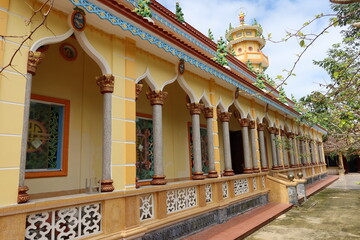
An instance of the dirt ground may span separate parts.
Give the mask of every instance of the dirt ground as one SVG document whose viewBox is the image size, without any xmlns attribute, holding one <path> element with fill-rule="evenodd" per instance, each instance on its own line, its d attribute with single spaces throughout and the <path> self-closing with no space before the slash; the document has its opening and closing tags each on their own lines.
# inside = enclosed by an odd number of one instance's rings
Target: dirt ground
<svg viewBox="0 0 360 240">
<path fill-rule="evenodd" d="M 322 239 L 331 240 L 343 240 L 360 239 L 360 174 L 351 174 L 341 178 L 327 188 L 313 196 L 300 207 L 295 207 L 272 222 L 246 238 L 246 240 L 289 240 L 293 239 L 316 240 Z"/>
</svg>

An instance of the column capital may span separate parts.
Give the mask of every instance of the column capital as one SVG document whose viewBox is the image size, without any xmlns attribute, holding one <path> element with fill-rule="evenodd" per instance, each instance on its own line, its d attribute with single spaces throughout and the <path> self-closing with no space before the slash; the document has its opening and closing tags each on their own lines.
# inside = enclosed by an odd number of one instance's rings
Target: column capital
<svg viewBox="0 0 360 240">
<path fill-rule="evenodd" d="M 281 136 L 285 136 L 285 130 L 280 129 L 280 134 Z"/>
<path fill-rule="evenodd" d="M 251 129 L 255 129 L 256 123 L 254 120 L 250 120 L 249 125 L 250 130 Z"/>
<path fill-rule="evenodd" d="M 271 135 L 272 134 L 277 134 L 278 130 L 277 132 L 277 128 L 273 127 L 269 127 L 268 129 Z"/>
<path fill-rule="evenodd" d="M 37 67 L 41 62 L 45 55 L 41 52 L 35 51 L 36 52 L 30 51 L 28 53 L 27 71 L 27 72 L 33 75 L 37 74 L 36 73 Z"/>
<path fill-rule="evenodd" d="M 163 91 L 155 90 L 156 91 L 146 92 L 147 97 L 149 100 L 151 105 L 163 105 L 166 98 L 168 94 L 168 93 Z"/>
<path fill-rule="evenodd" d="M 219 118 L 221 122 L 229 122 L 232 115 L 232 113 L 230 112 L 222 112 L 219 114 Z"/>
<path fill-rule="evenodd" d="M 205 107 L 203 110 L 205 117 L 206 118 L 213 118 L 213 108 L 211 107 Z"/>
<path fill-rule="evenodd" d="M 114 76 L 111 74 L 107 74 L 100 76 L 96 77 L 96 82 L 99 87 L 100 87 L 100 91 L 102 94 L 107 93 L 113 93 L 114 85 Z"/>
<path fill-rule="evenodd" d="M 241 127 L 249 127 L 250 123 L 250 119 L 246 118 L 241 118 L 243 119 L 238 119 L 239 122 Z"/>
<path fill-rule="evenodd" d="M 188 108 L 191 115 L 200 115 L 202 110 L 204 109 L 204 104 L 198 103 L 187 103 L 187 108 Z"/>
<path fill-rule="evenodd" d="M 295 135 L 294 133 L 290 132 L 288 132 L 287 135 L 288 138 L 293 139 Z"/>
<path fill-rule="evenodd" d="M 258 131 L 264 131 L 266 126 L 264 123 L 258 123 L 257 126 Z"/>
<path fill-rule="evenodd" d="M 139 95 L 142 91 L 143 87 L 143 84 L 139 83 L 137 84 L 136 85 L 136 100 L 137 100 Z"/>
</svg>

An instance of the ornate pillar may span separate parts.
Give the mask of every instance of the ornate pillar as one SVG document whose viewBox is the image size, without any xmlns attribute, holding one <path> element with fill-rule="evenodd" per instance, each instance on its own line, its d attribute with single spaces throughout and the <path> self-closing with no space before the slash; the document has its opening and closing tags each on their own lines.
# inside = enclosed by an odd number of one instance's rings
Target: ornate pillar
<svg viewBox="0 0 360 240">
<path fill-rule="evenodd" d="M 28 136 L 29 116 L 30 104 L 31 96 L 32 78 L 36 73 L 37 67 L 41 62 L 44 57 L 43 53 L 39 52 L 35 52 L 29 51 L 28 55 L 27 70 L 26 78 L 25 97 L 24 105 L 23 126 L 22 134 L 21 149 L 20 161 L 19 180 L 18 196 L 17 203 L 24 203 L 30 200 L 30 196 L 26 193 L 29 189 L 25 184 L 25 174 L 26 162 L 27 140 Z"/>
<path fill-rule="evenodd" d="M 199 103 L 188 103 L 187 106 L 189 110 L 192 117 L 192 131 L 193 153 L 193 158 L 194 170 L 193 174 L 192 179 L 197 180 L 201 180 L 207 177 L 203 174 L 202 169 L 201 148 L 200 124 L 200 116 L 201 112 L 204 107 L 204 105 Z"/>
<path fill-rule="evenodd" d="M 278 169 L 283 169 L 283 165 L 281 163 L 281 149 L 280 147 L 281 137 L 279 133 L 279 129 L 277 129 L 276 128 L 275 137 L 277 140 L 278 144 L 274 146 L 276 146 L 276 151 L 278 159 L 277 161 L 278 163 Z"/>
<path fill-rule="evenodd" d="M 312 160 L 312 164 L 315 165 L 317 164 L 316 157 L 316 147 L 315 142 L 316 141 L 312 140 L 310 142 L 312 146 L 311 148 Z"/>
<path fill-rule="evenodd" d="M 269 129 L 271 141 L 272 157 L 273 166 L 272 167 L 273 170 L 277 170 L 279 169 L 277 155 L 275 134 L 277 133 L 277 129 L 273 127 L 270 127 Z"/>
<path fill-rule="evenodd" d="M 297 147 L 297 159 L 298 165 L 299 167 L 303 166 L 301 158 L 301 142 L 300 138 L 301 139 L 299 134 L 298 133 L 294 139 L 295 143 Z"/>
<path fill-rule="evenodd" d="M 225 166 L 224 172 L 223 175 L 226 176 L 233 176 L 234 174 L 232 167 L 231 156 L 230 140 L 229 131 L 229 121 L 232 114 L 231 112 L 222 112 L 219 114 L 219 118 L 222 123 L 223 135 L 224 154 Z"/>
<path fill-rule="evenodd" d="M 285 140 L 287 140 L 285 136 L 285 131 L 283 130 L 280 131 L 281 139 L 281 145 L 283 152 L 283 158 L 284 168 L 289 168 L 288 158 L 288 154 L 287 143 L 286 145 L 287 141 Z"/>
<path fill-rule="evenodd" d="M 244 169 L 244 173 L 251 173 L 253 172 L 252 168 L 252 164 L 250 152 L 250 148 L 249 137 L 248 128 L 250 124 L 250 120 L 246 118 L 242 118 L 244 119 L 239 119 L 239 121 L 241 128 L 243 142 L 244 158 L 244 162 L 245 164 Z"/>
<path fill-rule="evenodd" d="M 166 184 L 166 182 L 163 167 L 163 148 L 162 125 L 162 107 L 166 98 L 168 93 L 163 91 L 157 90 L 159 91 L 155 91 L 147 92 L 146 94 L 153 108 L 153 128 L 154 152 L 153 150 L 154 156 L 154 174 L 152 178 L 151 185 L 162 185 Z"/>
<path fill-rule="evenodd" d="M 324 154 L 322 144 L 323 143 L 319 141 L 318 143 L 319 155 L 319 159 L 320 163 L 325 163 Z"/>
<path fill-rule="evenodd" d="M 253 168 L 253 172 L 257 173 L 260 172 L 258 165 L 257 157 L 256 146 L 256 131 L 255 127 L 256 125 L 255 121 L 250 121 L 249 126 L 250 131 L 251 147 L 251 152 L 253 163 L 252 161 Z"/>
<path fill-rule="evenodd" d="M 102 169 L 101 192 L 112 192 L 114 189 L 113 185 L 113 181 L 111 178 L 111 158 L 112 124 L 111 120 L 112 118 L 112 95 L 114 87 L 114 76 L 110 74 L 105 74 L 107 75 L 100 76 L 96 78 L 96 82 L 100 89 L 101 94 L 103 94 L 103 141 L 102 164 Z"/>
<path fill-rule="evenodd" d="M 215 171 L 214 152 L 214 145 L 213 126 L 213 108 L 209 107 L 205 108 L 204 109 L 204 113 L 207 123 L 207 129 L 208 147 L 207 145 L 208 155 L 209 167 L 208 178 L 217 178 L 218 176 L 216 169 Z"/>
<path fill-rule="evenodd" d="M 261 170 L 264 171 L 268 171 L 268 167 L 266 153 L 265 141 L 264 132 L 265 128 L 265 124 L 261 123 L 258 123 L 258 128 L 257 126 L 259 137 L 260 150 L 261 166 Z"/>
<path fill-rule="evenodd" d="M 309 165 L 307 159 L 307 151 L 305 138 L 303 135 L 300 142 L 301 142 L 302 151 L 301 149 L 302 156 L 301 158 L 302 160 L 302 164 L 305 166 Z"/>
<path fill-rule="evenodd" d="M 287 136 L 292 147 L 293 148 L 289 149 L 290 157 L 290 167 L 293 168 L 297 167 L 298 166 L 295 161 L 295 154 L 294 154 L 295 152 L 296 144 L 294 140 L 294 133 L 289 132 L 287 135 Z"/>
</svg>

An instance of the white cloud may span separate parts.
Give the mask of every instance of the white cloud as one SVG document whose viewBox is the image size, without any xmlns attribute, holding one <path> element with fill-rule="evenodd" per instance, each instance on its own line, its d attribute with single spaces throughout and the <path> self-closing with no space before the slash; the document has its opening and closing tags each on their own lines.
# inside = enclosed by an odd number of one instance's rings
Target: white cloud
<svg viewBox="0 0 360 240">
<path fill-rule="evenodd" d="M 219 36 L 224 36 L 224 32 L 228 27 L 230 21 L 234 27 L 239 25 L 238 15 L 240 11 L 246 12 L 246 16 L 245 20 L 247 24 L 251 24 L 254 17 L 261 24 L 264 30 L 264 35 L 271 33 L 274 40 L 284 38 L 286 30 L 292 30 L 299 29 L 304 23 L 320 13 L 332 13 L 330 6 L 329 1 L 325 0 L 246 0 L 178 0 L 183 11 L 185 20 L 197 29 L 206 35 L 209 28 L 213 31 L 216 40 Z M 313 91 L 320 89 L 319 83 L 323 83 L 330 78 L 325 71 L 312 63 L 313 59 L 320 60 L 326 57 L 326 51 L 334 42 L 341 42 L 340 29 L 331 29 L 328 33 L 318 39 L 318 40 L 304 55 L 298 64 L 295 70 L 296 76 L 291 78 L 285 88 L 288 95 L 293 94 L 297 99 Z M 268 42 L 263 51 L 269 57 L 270 65 L 267 72 L 270 76 L 283 75 L 282 69 L 290 69 L 296 59 L 296 54 L 300 53 L 302 49 L 295 39 L 282 43 L 274 43 Z M 321 19 L 308 28 L 307 32 L 314 33 L 320 32 L 328 23 L 328 19 Z M 176 1 L 168 0 L 157 0 L 171 11 L 175 12 L 175 5 Z"/>
</svg>

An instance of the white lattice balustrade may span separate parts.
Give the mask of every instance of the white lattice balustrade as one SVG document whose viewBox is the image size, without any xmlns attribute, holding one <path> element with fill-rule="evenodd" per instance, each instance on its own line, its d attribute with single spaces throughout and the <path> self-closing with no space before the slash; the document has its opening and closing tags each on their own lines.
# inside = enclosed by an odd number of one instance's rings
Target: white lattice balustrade
<svg viewBox="0 0 360 240">
<path fill-rule="evenodd" d="M 92 204 L 54 210 L 27 215 L 26 222 L 25 239 L 28 240 L 56 240 L 75 239 L 87 236 L 101 232 L 101 203 L 96 203 Z"/>
<path fill-rule="evenodd" d="M 206 203 L 212 202 L 212 186 L 211 184 L 207 184 L 205 187 L 205 193 L 206 199 Z"/>
<path fill-rule="evenodd" d="M 167 198 L 166 202 L 167 206 L 167 213 L 171 213 L 180 211 L 188 209 L 196 206 L 197 204 L 197 194 L 196 187 L 190 187 L 188 188 L 179 189 L 168 191 L 167 192 Z"/>
<path fill-rule="evenodd" d="M 234 192 L 236 196 L 241 194 L 249 192 L 248 181 L 248 179 L 239 179 L 234 181 Z"/>
<path fill-rule="evenodd" d="M 227 182 L 223 182 L 222 184 L 222 188 L 223 196 L 224 199 L 229 197 L 228 187 L 228 183 Z"/>
<path fill-rule="evenodd" d="M 154 218 L 154 199 L 153 194 L 148 194 L 146 195 L 140 196 L 140 221 L 142 221 Z"/>
</svg>

